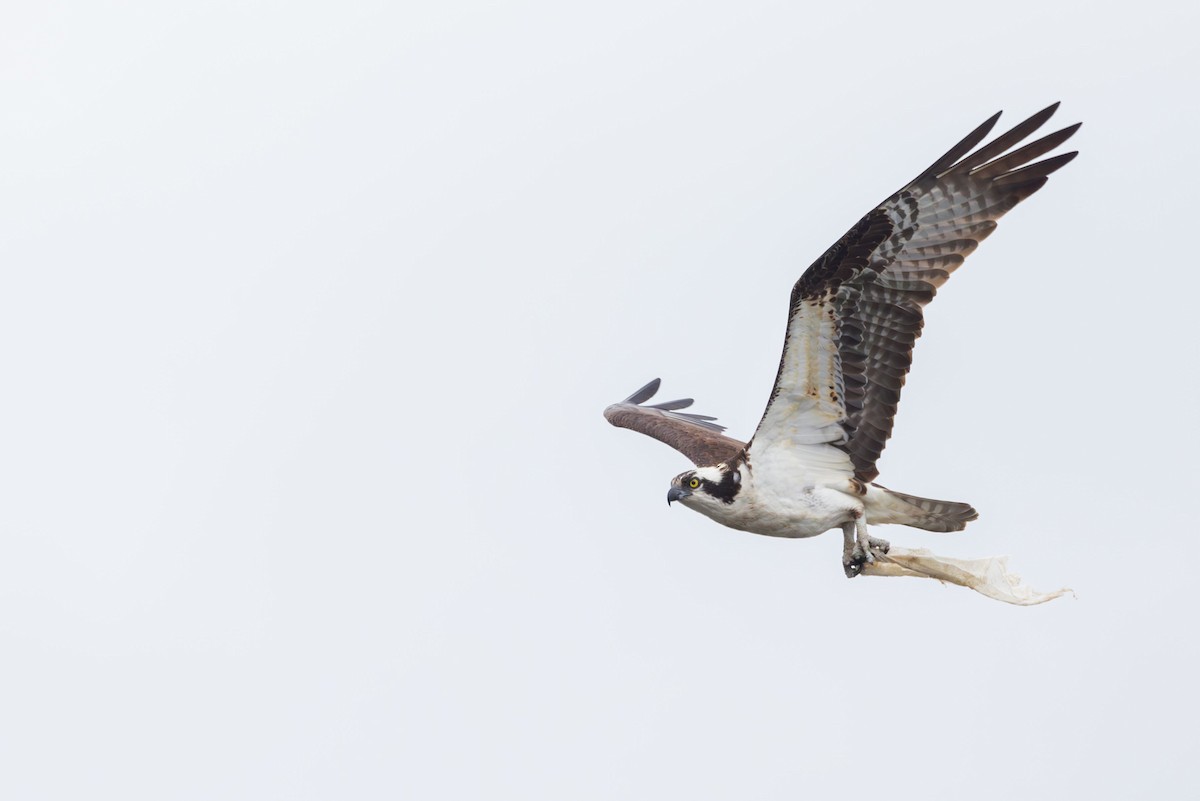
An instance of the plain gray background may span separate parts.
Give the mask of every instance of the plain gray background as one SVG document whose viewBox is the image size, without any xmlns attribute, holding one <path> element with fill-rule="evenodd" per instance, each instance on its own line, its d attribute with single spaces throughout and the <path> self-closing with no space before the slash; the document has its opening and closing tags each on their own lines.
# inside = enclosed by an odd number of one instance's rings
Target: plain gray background
<svg viewBox="0 0 1200 801">
<path fill-rule="evenodd" d="M 238 3 L 10 3 L 0 30 L 0 258 L 0 796 L 15 799 L 379 799 L 1194 798 L 1198 667 L 1193 523 L 1197 494 L 1196 264 L 1196 10 L 1182 3 L 832 4 L 739 3 Z M 962 535 L 881 528 L 894 543 L 959 556 L 1005 555 L 1036 588 L 1075 587 L 1079 597 L 1023 610 L 925 580 L 842 577 L 837 533 L 798 543 L 739 534 L 662 500 L 684 458 L 651 440 L 606 426 L 600 411 L 653 377 L 748 438 L 775 375 L 791 282 L 846 228 L 998 108 L 1008 125 L 1061 98 L 1051 130 L 1082 119 L 1078 159 L 1006 219 L 932 305 L 880 480 L 901 491 L 973 502 L 983 516 Z"/>
</svg>

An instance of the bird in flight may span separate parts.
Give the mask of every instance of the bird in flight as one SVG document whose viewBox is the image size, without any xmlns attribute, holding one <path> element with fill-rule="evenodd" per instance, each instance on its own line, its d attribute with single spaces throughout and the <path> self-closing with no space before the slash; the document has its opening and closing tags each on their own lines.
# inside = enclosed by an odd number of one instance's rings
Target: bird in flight
<svg viewBox="0 0 1200 801">
<path fill-rule="evenodd" d="M 749 444 L 726 436 L 713 417 L 679 411 L 693 404 L 689 399 L 646 405 L 659 389 L 658 378 L 603 412 L 609 423 L 648 435 L 678 450 L 696 466 L 672 479 L 667 497 L 728 527 L 767 536 L 805 538 L 839 527 L 844 535 L 843 568 L 851 579 L 890 546 L 869 534 L 870 525 L 901 524 L 938 532 L 960 531 L 979 515 L 968 503 L 934 500 L 893 491 L 876 483 L 876 463 L 888 441 L 915 344 L 923 325 L 923 308 L 978 244 L 995 230 L 999 218 L 1045 185 L 1050 175 L 1078 155 L 1071 152 L 1036 161 L 1074 135 L 1079 123 L 1024 144 L 1057 110 L 1057 102 L 976 150 L 998 120 L 999 112 L 979 126 L 917 177 L 862 218 L 800 277 L 792 289 L 783 354 L 764 414 Z"/>
</svg>

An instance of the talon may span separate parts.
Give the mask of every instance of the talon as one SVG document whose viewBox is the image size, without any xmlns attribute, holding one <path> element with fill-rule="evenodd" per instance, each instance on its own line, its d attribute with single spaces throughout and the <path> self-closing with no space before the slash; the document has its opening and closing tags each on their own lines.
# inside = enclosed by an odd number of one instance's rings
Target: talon
<svg viewBox="0 0 1200 801">
<path fill-rule="evenodd" d="M 876 549 L 882 554 L 886 554 L 891 545 L 885 540 L 869 537 L 865 525 L 860 518 L 843 525 L 844 544 L 843 553 L 843 565 L 845 574 L 849 579 L 860 575 L 865 566 L 874 563 L 876 559 L 872 551 Z"/>
<path fill-rule="evenodd" d="M 844 571 L 848 578 L 853 578 L 860 574 L 866 564 L 871 564 L 874 560 L 868 551 L 864 551 L 857 542 L 850 551 L 844 553 L 843 561 Z"/>
</svg>

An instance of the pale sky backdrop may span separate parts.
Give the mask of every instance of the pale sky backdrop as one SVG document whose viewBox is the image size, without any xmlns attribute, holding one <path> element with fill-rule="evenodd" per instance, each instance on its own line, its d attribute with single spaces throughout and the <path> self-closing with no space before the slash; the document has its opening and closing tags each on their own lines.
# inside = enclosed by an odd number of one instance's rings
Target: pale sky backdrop
<svg viewBox="0 0 1200 801">
<path fill-rule="evenodd" d="M 1197 5 L 1182 3 L 695 3 L 661 0 L 597 3 L 50 2 L 7 3 L 0 29 L 0 791 L 4 799 L 904 799 L 1195 798 L 1199 660 L 1194 510 L 1200 493 L 1197 356 Z M 1075 587 L 1079 598 L 1019 609 L 928 580 L 843 577 L 838 533 L 792 542 L 734 532 L 664 500 L 669 479 L 688 462 L 654 441 L 605 425 L 600 412 L 653 377 L 748 438 L 773 382 L 791 283 L 842 231 L 998 108 L 1008 124 L 1062 99 L 1052 130 L 1082 119 L 1078 159 L 1006 219 L 932 305 L 880 481 L 901 491 L 974 503 L 983 516 L 961 535 L 879 528 L 893 543 L 958 556 L 1004 555 L 1037 588 Z"/>
</svg>

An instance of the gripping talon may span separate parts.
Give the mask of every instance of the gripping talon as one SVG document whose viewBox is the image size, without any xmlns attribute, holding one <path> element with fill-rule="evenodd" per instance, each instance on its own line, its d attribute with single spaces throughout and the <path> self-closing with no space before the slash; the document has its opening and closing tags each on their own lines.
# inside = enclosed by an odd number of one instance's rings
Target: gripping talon
<svg viewBox="0 0 1200 801">
<path fill-rule="evenodd" d="M 859 575 L 865 566 L 876 561 L 873 551 L 883 554 L 889 553 L 890 545 L 886 540 L 870 537 L 867 533 L 865 524 L 859 521 L 845 525 L 843 529 L 845 539 L 843 555 L 843 564 L 845 575 L 849 578 L 853 578 Z"/>
</svg>

